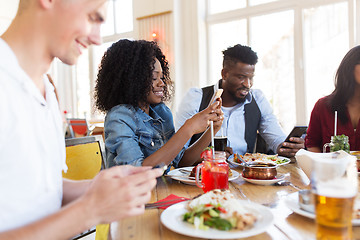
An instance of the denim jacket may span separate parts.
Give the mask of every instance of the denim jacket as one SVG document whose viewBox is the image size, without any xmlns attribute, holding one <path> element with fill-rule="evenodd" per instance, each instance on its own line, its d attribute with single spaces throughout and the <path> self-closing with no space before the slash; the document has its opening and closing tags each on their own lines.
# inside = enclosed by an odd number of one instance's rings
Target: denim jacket
<svg viewBox="0 0 360 240">
<path fill-rule="evenodd" d="M 150 116 L 140 109 L 127 104 L 121 104 L 114 107 L 108 112 L 104 122 L 105 132 L 105 141 L 107 161 L 107 167 L 111 167 L 117 165 L 124 165 L 128 164 L 136 166 L 141 166 L 144 159 L 162 147 L 175 133 L 172 114 L 170 110 L 164 103 L 161 103 L 150 107 Z M 185 150 L 184 147 L 172 162 L 171 165 L 177 167 Z"/>
</svg>

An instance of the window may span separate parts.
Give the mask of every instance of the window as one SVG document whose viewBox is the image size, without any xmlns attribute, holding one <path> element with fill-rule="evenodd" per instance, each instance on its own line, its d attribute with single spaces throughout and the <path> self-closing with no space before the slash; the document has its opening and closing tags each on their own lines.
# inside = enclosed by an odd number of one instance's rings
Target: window
<svg viewBox="0 0 360 240">
<path fill-rule="evenodd" d="M 274 106 L 273 110 L 283 128 L 290 131 L 296 123 L 296 115 L 294 77 L 294 20 L 294 11 L 289 11 L 281 12 L 250 18 L 250 45 L 255 52 L 257 52 L 259 59 L 256 68 L 253 88 L 261 89 L 264 93 L 270 103 Z"/>
<path fill-rule="evenodd" d="M 107 48 L 114 42 L 122 38 L 128 38 L 132 36 L 133 26 L 133 17 L 132 0 L 123 0 L 119 1 L 109 1 L 107 12 L 107 19 L 101 30 L 101 34 L 103 38 L 103 44 L 99 46 L 93 46 L 87 51 L 86 51 L 79 57 L 77 65 L 73 68 L 75 72 L 72 82 L 76 83 L 75 87 L 72 89 L 74 97 L 72 98 L 75 104 L 73 104 L 74 112 L 71 116 L 78 117 L 85 117 L 93 119 L 103 118 L 103 115 L 97 111 L 94 105 L 93 96 L 97 72 L 102 57 Z"/>
<path fill-rule="evenodd" d="M 262 90 L 271 104 L 276 115 L 285 132 L 289 132 L 294 125 L 307 125 L 315 102 L 321 97 L 329 94 L 334 88 L 334 75 L 341 60 L 354 40 L 350 36 L 356 36 L 352 23 L 356 22 L 350 6 L 356 2 L 352 0 L 320 0 L 309 1 L 287 0 L 252 0 L 232 2 L 221 7 L 221 1 L 207 0 L 208 10 L 206 24 L 209 37 L 207 41 L 208 49 L 208 73 L 212 83 L 216 82 L 220 77 L 223 50 L 238 43 L 249 45 L 260 56 L 256 69 L 254 81 L 254 87 Z M 231 10 L 243 8 L 237 12 Z"/>
<path fill-rule="evenodd" d="M 120 1 L 109 1 L 107 12 L 107 20 L 104 25 L 102 29 L 102 36 L 109 36 L 133 31 L 133 15 L 132 0 L 122 0 Z"/>
<path fill-rule="evenodd" d="M 239 43 L 243 44 L 247 44 L 247 29 L 246 20 L 238 20 L 230 22 L 222 23 L 211 25 L 209 28 L 209 64 L 209 78 L 211 83 L 214 83 L 220 79 L 221 79 L 221 75 L 222 63 L 223 56 L 222 51 L 228 47 Z"/>
<path fill-rule="evenodd" d="M 90 92 L 90 88 L 89 81 L 90 77 L 89 68 L 89 51 L 84 51 L 83 53 L 79 58 L 76 67 L 76 103 L 77 117 L 83 118 L 90 117 L 91 110 L 90 109 L 90 97 L 89 99 Z"/>
<path fill-rule="evenodd" d="M 345 2 L 342 3 L 334 4 L 312 8 L 303 9 L 304 29 L 305 85 L 306 87 L 306 116 L 309 119 L 313 107 L 318 98 L 328 95 L 334 90 L 334 79 L 336 71 L 342 59 L 349 49 L 348 4 Z"/>
<path fill-rule="evenodd" d="M 93 46 L 93 58 L 92 56 L 94 73 L 95 74 L 94 79 L 93 86 L 91 94 L 91 99 L 94 100 L 93 95 L 94 97 L 94 90 L 96 78 L 101 61 L 103 56 L 106 51 L 114 42 L 110 41 L 103 44 L 99 46 Z M 92 109 L 92 117 L 96 119 L 102 119 L 105 117 L 102 112 L 97 111 L 96 106 L 95 108 L 94 102 L 91 103 Z"/>
<path fill-rule="evenodd" d="M 208 5 L 209 13 L 212 14 L 218 13 L 220 12 L 224 12 L 236 9 L 243 8 L 246 6 L 246 0 L 226 0 L 226 5 L 224 1 L 225 0 L 210 0 L 208 1 Z"/>
<path fill-rule="evenodd" d="M 251 6 L 263 4 L 273 2 L 278 0 L 249 0 L 249 3 Z"/>
</svg>

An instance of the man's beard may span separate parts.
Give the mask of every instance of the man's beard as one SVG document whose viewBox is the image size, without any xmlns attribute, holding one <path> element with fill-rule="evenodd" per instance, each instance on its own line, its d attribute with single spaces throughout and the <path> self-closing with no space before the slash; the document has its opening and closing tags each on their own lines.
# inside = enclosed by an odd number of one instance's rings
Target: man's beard
<svg viewBox="0 0 360 240">
<path fill-rule="evenodd" d="M 234 92 L 230 92 L 230 97 L 231 95 L 232 99 L 238 103 L 241 103 L 245 101 L 246 96 L 248 96 L 248 95 L 250 91 L 250 89 L 246 88 L 240 88 L 242 89 L 238 89 Z M 248 93 L 247 95 L 243 97 L 237 97 L 236 92 L 243 90 L 245 89 L 249 92 Z"/>
</svg>

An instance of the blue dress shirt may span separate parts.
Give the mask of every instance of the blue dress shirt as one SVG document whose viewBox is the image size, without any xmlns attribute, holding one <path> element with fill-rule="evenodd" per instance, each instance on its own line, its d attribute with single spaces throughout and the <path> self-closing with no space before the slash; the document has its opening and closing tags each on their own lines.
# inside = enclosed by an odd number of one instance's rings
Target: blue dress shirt
<svg viewBox="0 0 360 240">
<path fill-rule="evenodd" d="M 287 138 L 280 126 L 274 114 L 270 105 L 261 90 L 255 89 L 251 89 L 244 102 L 238 104 L 233 107 L 222 107 L 224 114 L 224 119 L 222 129 L 217 132 L 216 136 L 221 136 L 221 134 L 228 137 L 228 146 L 232 147 L 234 153 L 242 154 L 246 153 L 247 145 L 245 138 L 245 129 L 244 106 L 250 103 L 253 96 L 260 110 L 261 114 L 260 126 L 258 130 L 260 134 L 265 140 L 273 152 L 277 152 L 277 147 Z M 178 130 L 185 122 L 188 118 L 190 118 L 198 112 L 201 102 L 203 93 L 201 88 L 191 88 L 184 97 L 180 105 L 176 114 L 175 123 L 176 130 Z M 217 83 L 214 87 L 215 92 L 219 88 Z M 184 146 L 188 147 L 190 141 Z"/>
</svg>

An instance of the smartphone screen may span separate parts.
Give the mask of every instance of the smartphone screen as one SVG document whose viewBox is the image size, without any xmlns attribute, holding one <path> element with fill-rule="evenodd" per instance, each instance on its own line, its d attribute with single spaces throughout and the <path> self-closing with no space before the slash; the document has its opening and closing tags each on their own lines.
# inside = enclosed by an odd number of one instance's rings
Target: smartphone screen
<svg viewBox="0 0 360 240">
<path fill-rule="evenodd" d="M 305 134 L 307 130 L 307 126 L 295 126 L 287 137 L 285 141 L 286 142 L 290 142 L 289 138 L 290 139 L 292 137 L 300 137 L 304 134 Z"/>
</svg>

